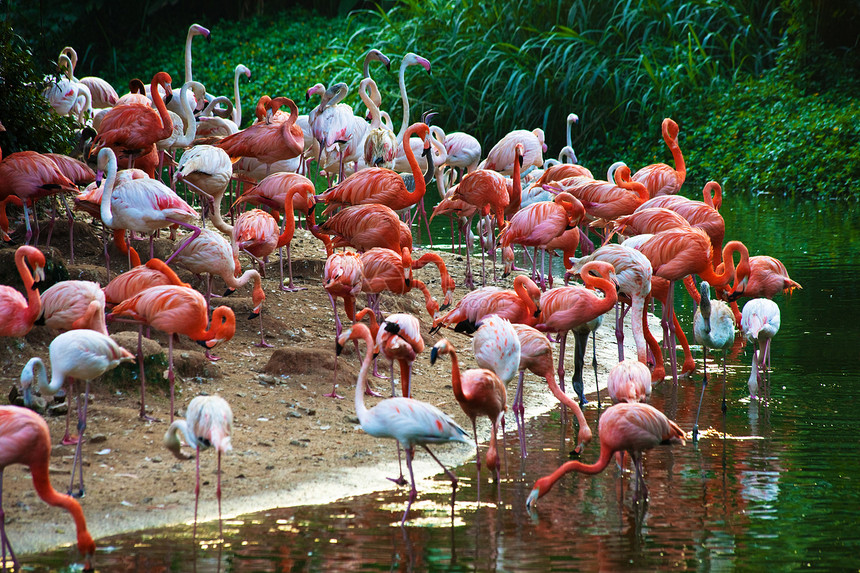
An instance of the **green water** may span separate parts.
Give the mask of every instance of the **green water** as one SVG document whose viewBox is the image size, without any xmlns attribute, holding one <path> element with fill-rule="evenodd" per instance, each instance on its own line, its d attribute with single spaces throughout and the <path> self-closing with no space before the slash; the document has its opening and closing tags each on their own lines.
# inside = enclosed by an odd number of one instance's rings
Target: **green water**
<svg viewBox="0 0 860 573">
<path fill-rule="evenodd" d="M 860 412 L 860 331 L 853 322 L 860 314 L 860 209 L 840 203 L 728 196 L 723 200 L 728 240 L 741 239 L 752 253 L 777 256 L 803 288 L 791 297 L 777 296 L 783 323 L 772 347 L 772 401 L 766 405 L 750 402 L 746 386 L 752 354 L 748 344 L 729 357 L 727 414 L 720 413 L 721 377 L 713 370 L 699 426 L 715 430 L 695 445 L 656 448 L 646 454 L 645 465 L 650 497 L 648 504 L 632 503 L 632 480 L 611 467 L 595 477 L 569 474 L 528 514 L 524 503 L 534 481 L 567 460 L 570 441 L 560 450 L 563 431 L 556 412 L 529 422 L 529 458 L 521 464 L 515 434 L 508 434 L 508 471 L 496 500 L 496 488 L 484 479 L 478 506 L 474 463 L 457 469 L 462 482 L 452 520 L 449 488 L 444 478 L 437 478 L 435 491 L 421 490 L 405 530 L 398 526 L 407 493 L 381 482 L 379 493 L 320 506 L 302 507 L 245 516 L 226 524 L 224 547 L 207 545 L 217 534 L 217 524 L 204 524 L 194 544 L 189 528 L 173 528 L 99 540 L 99 571 L 381 571 L 479 571 L 714 570 L 827 571 L 860 569 Z M 675 388 L 667 381 L 656 387 L 652 403 L 690 431 L 700 390 L 698 375 Z M 53 570 L 75 560 L 66 550 L 23 559 L 35 571 Z M 679 289 L 679 312 L 688 326 L 694 309 Z M 433 230 L 438 239 L 449 238 L 447 220 Z M 597 439 L 583 456 L 589 462 L 598 457 Z M 593 422 L 596 411 L 585 414 Z"/>
</svg>

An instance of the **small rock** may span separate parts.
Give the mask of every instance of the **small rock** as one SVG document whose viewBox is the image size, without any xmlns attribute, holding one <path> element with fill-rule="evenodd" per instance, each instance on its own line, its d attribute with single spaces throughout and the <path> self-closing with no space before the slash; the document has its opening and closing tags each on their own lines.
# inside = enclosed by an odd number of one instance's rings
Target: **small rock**
<svg viewBox="0 0 860 573">
<path fill-rule="evenodd" d="M 268 465 L 264 467 L 266 468 L 265 469 L 270 471 L 275 469 L 275 466 L 273 465 Z"/>
<path fill-rule="evenodd" d="M 275 383 L 275 377 L 269 374 L 262 373 L 257 375 L 257 379 L 261 382 L 269 384 L 271 384 Z"/>
<path fill-rule="evenodd" d="M 293 410 L 292 410 L 287 413 L 287 418 L 291 418 L 289 417 L 296 418 L 301 418 L 302 416 L 300 413 Z"/>
<path fill-rule="evenodd" d="M 162 458 L 159 456 L 154 456 L 150 458 L 150 461 L 153 463 L 160 463 L 162 462 Z"/>
<path fill-rule="evenodd" d="M 260 446 L 267 447 L 273 447 L 274 445 L 273 443 L 268 441 L 262 440 L 261 440 L 256 443 Z"/>
<path fill-rule="evenodd" d="M 68 406 L 64 403 L 60 403 L 52 405 L 48 409 L 48 414 L 51 416 L 62 416 L 66 415 L 68 411 Z"/>
<path fill-rule="evenodd" d="M 107 441 L 107 436 L 103 434 L 96 434 L 92 436 L 91 436 L 88 441 L 92 444 L 96 444 L 103 443 Z"/>
<path fill-rule="evenodd" d="M 360 424 L 359 420 L 357 416 L 345 416 L 344 419 L 347 423 L 356 424 Z"/>
<path fill-rule="evenodd" d="M 299 440 L 290 440 L 290 445 L 294 446 L 303 447 L 307 447 L 307 444 Z"/>
</svg>

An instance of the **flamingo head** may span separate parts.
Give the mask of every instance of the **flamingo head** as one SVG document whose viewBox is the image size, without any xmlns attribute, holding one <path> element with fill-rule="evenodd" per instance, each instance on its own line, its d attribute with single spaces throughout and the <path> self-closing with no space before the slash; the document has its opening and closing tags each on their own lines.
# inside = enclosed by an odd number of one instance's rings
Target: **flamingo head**
<svg viewBox="0 0 860 573">
<path fill-rule="evenodd" d="M 662 130 L 665 138 L 672 140 L 677 140 L 679 133 L 679 128 L 676 122 L 670 118 L 665 118 L 662 123 Z"/>
<path fill-rule="evenodd" d="M 189 29 L 189 33 L 192 37 L 197 35 L 201 35 L 205 37 L 207 41 L 211 41 L 211 36 L 210 31 L 206 28 L 198 24 L 192 24 Z"/>
<path fill-rule="evenodd" d="M 380 61 L 390 72 L 390 59 L 386 56 L 378 49 L 371 49 L 365 57 L 365 64 L 368 65 L 370 61 Z"/>
<path fill-rule="evenodd" d="M 245 74 L 248 79 L 252 78 L 251 77 L 251 70 L 242 64 L 238 64 L 235 69 L 236 73 L 241 74 Z"/>
<path fill-rule="evenodd" d="M 429 74 L 431 70 L 431 65 L 429 60 L 411 52 L 410 52 L 405 55 L 401 65 L 402 69 L 410 65 L 421 65 Z"/>
</svg>

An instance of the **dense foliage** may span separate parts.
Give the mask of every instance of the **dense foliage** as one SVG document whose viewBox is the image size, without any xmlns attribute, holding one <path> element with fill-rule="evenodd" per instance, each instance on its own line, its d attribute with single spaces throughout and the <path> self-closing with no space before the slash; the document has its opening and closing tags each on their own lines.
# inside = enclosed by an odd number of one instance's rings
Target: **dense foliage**
<svg viewBox="0 0 860 573">
<path fill-rule="evenodd" d="M 5 155 L 17 151 L 25 150 L 67 152 L 71 149 L 74 125 L 71 119 L 58 117 L 41 94 L 46 82 L 43 75 L 36 70 L 31 57 L 32 55 L 25 41 L 4 24 L 0 24 L 0 120 L 6 131 L 0 133 L 0 147 Z"/>
</svg>

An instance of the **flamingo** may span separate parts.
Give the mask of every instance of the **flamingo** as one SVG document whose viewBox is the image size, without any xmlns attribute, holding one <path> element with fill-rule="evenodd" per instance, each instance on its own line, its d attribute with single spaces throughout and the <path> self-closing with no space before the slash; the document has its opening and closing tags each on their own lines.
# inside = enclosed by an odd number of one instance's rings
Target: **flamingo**
<svg viewBox="0 0 860 573">
<path fill-rule="evenodd" d="M 504 413 L 507 407 L 507 396 L 504 384 L 492 370 L 483 368 L 467 370 L 461 373 L 455 349 L 448 340 L 443 338 L 431 348 L 431 364 L 435 364 L 439 355 L 450 354 L 452 364 L 452 381 L 453 393 L 461 408 L 470 419 L 472 423 L 474 440 L 477 444 L 476 422 L 477 416 L 487 416 L 490 420 L 492 428 L 490 442 L 486 455 L 486 466 L 495 473 L 496 482 L 500 483 L 499 461 L 497 447 L 497 438 L 499 423 L 503 425 Z M 479 450 L 476 454 L 476 461 L 478 472 L 478 483 L 480 483 L 481 465 Z"/>
<path fill-rule="evenodd" d="M 520 342 L 516 331 L 511 322 L 496 315 L 490 315 L 481 320 L 473 338 L 473 351 L 479 367 L 493 371 L 506 386 L 518 374 L 520 361 Z"/>
<path fill-rule="evenodd" d="M 425 298 L 425 307 L 432 320 L 436 320 L 439 307 L 438 303 L 432 296 L 426 284 L 419 280 L 412 277 L 411 255 L 407 249 L 402 249 L 401 254 L 391 250 L 377 247 L 359 255 L 362 260 L 363 268 L 362 284 L 361 291 L 370 295 L 377 295 L 386 290 L 394 294 L 406 294 L 413 288 L 418 288 L 423 294 Z M 378 298 L 374 306 L 379 307 Z"/>
<path fill-rule="evenodd" d="M 84 570 L 93 570 L 92 561 L 96 546 L 87 528 L 84 514 L 78 501 L 67 495 L 60 494 L 50 485 L 49 468 L 52 450 L 49 429 L 43 417 L 28 409 L 14 406 L 0 406 L 0 484 L 2 484 L 2 472 L 7 466 L 18 463 L 28 466 L 37 495 L 44 501 L 50 505 L 63 508 L 70 513 L 75 523 L 78 550 L 84 556 Z M 14 569 L 18 570 L 19 564 L 5 530 L 5 513 L 0 506 L 0 545 L 2 545 L 2 559 L 5 566 L 7 549 L 12 560 Z"/>
<path fill-rule="evenodd" d="M 544 270 L 544 258 L 551 242 L 562 235 L 571 227 L 576 227 L 581 221 L 585 215 L 585 210 L 581 202 L 568 193 L 559 193 L 552 202 L 547 201 L 533 204 L 522 209 L 513 215 L 508 225 L 500 235 L 500 243 L 504 249 L 514 244 L 519 244 L 525 247 L 532 246 L 534 250 L 532 278 L 536 278 L 535 267 L 537 259 L 537 249 L 541 248 L 541 287 L 545 289 Z M 552 260 L 550 256 L 550 275 Z M 573 229 L 576 234 L 578 240 L 578 231 Z"/>
<path fill-rule="evenodd" d="M 4 285 L 0 285 L 0 313 L 4 318 L 0 323 L 0 336 L 15 337 L 23 337 L 31 330 L 41 311 L 41 302 L 38 289 L 34 286 L 36 281 L 44 280 L 44 269 L 46 262 L 44 254 L 34 247 L 22 246 L 15 251 L 15 264 L 27 295 L 26 299 L 14 288 Z"/>
<path fill-rule="evenodd" d="M 725 232 L 725 223 L 723 218 L 716 209 L 703 202 L 690 200 L 685 197 L 676 195 L 664 195 L 648 200 L 636 210 L 658 207 L 670 209 L 680 215 L 688 222 L 690 226 L 700 228 L 706 232 L 711 240 L 713 264 L 715 266 L 721 262 L 721 253 Z M 705 185 L 705 189 L 716 188 L 720 187 L 716 181 L 710 181 Z"/>
<path fill-rule="evenodd" d="M 64 192 L 79 192 L 74 182 L 63 174 L 55 162 L 50 157 L 31 151 L 21 151 L 9 155 L 0 162 L 0 200 L 5 200 L 11 196 L 15 196 L 21 200 L 23 206 L 26 229 L 25 243 L 28 245 L 33 233 L 30 224 L 29 209 L 33 207 L 35 200 L 53 194 Z"/>
<path fill-rule="evenodd" d="M 482 318 L 491 314 L 496 314 L 512 322 L 533 326 L 536 322 L 539 313 L 541 293 L 537 285 L 525 275 L 518 275 L 513 282 L 514 290 L 503 290 L 496 287 L 484 287 L 468 293 L 444 316 L 435 320 L 431 332 L 437 332 L 442 326 L 451 327 L 457 332 L 472 333 L 477 330 L 477 324 Z"/>
<path fill-rule="evenodd" d="M 639 402 L 648 402 L 652 391 L 651 374 L 646 365 L 637 360 L 626 359 L 615 365 L 610 371 L 607 378 L 607 389 L 613 404 L 624 402 L 630 403 Z"/>
<path fill-rule="evenodd" d="M 168 378 L 170 385 L 170 418 L 172 423 L 174 415 L 174 385 L 173 346 L 174 334 L 184 334 L 210 350 L 222 342 L 230 340 L 235 332 L 235 316 L 232 310 L 225 306 L 219 306 L 214 310 L 210 325 L 208 317 L 206 301 L 200 293 L 184 286 L 167 285 L 151 287 L 117 305 L 111 312 L 111 317 L 127 317 L 144 323 L 168 334 L 169 354 Z"/>
<path fill-rule="evenodd" d="M 777 304 L 766 298 L 757 298 L 749 301 L 744 305 L 741 322 L 741 328 L 745 336 L 749 341 L 758 343 L 758 349 L 754 347 L 751 372 L 748 383 L 751 398 L 756 397 L 758 393 L 759 379 L 765 381 L 763 394 L 765 398 L 769 397 L 770 346 L 773 337 L 778 333 L 780 326 L 780 311 Z"/>
<path fill-rule="evenodd" d="M 167 260 L 167 264 L 184 248 L 200 234 L 201 229 L 193 224 L 198 216 L 197 212 L 168 187 L 159 181 L 151 179 L 118 180 L 116 156 L 111 148 L 103 148 L 98 155 L 98 181 L 106 171 L 105 188 L 102 193 L 100 208 L 101 219 L 106 226 L 115 229 L 124 229 L 150 234 L 159 229 L 175 224 L 192 230 L 192 234 L 183 242 Z"/>
<path fill-rule="evenodd" d="M 566 146 L 561 149 L 558 156 L 558 161 L 563 165 L 574 165 L 578 163 L 577 157 L 572 147 L 572 139 L 571 126 L 579 121 L 578 115 L 574 113 L 569 113 L 566 119 Z M 583 171 L 583 175 L 591 176 L 590 173 L 586 174 L 587 169 L 580 167 Z"/>
<path fill-rule="evenodd" d="M 355 116 L 351 107 L 345 104 L 340 103 L 348 92 L 348 87 L 344 82 L 332 87 L 337 88 L 331 99 L 323 102 L 321 110 L 315 124 L 315 128 L 323 137 L 319 139 L 320 146 L 331 159 L 322 165 L 323 170 L 330 172 L 337 166 L 339 182 L 344 179 L 344 164 L 357 162 L 364 153 L 363 143 L 370 127 L 363 118 Z M 338 151 L 336 160 L 330 155 L 336 147 Z"/>
<path fill-rule="evenodd" d="M 686 171 L 684 159 L 678 143 L 679 128 L 676 122 L 669 118 L 665 118 L 662 122 L 662 132 L 663 138 L 672 154 L 675 164 L 675 169 L 663 163 L 652 164 L 640 169 L 632 176 L 633 180 L 645 184 L 650 197 L 665 195 L 677 194 L 685 181 Z"/>
<path fill-rule="evenodd" d="M 295 124 L 298 114 L 298 110 L 293 100 L 283 97 L 276 97 L 266 104 L 266 108 L 274 113 L 282 106 L 287 105 L 290 110 L 290 114 L 284 122 L 258 123 L 251 126 L 218 142 L 217 146 L 226 151 L 231 158 L 250 157 L 255 158 L 266 165 L 266 176 L 270 173 L 272 163 L 281 160 L 291 159 L 300 155 L 304 147 L 304 138 L 301 128 Z"/>
<path fill-rule="evenodd" d="M 160 85 L 170 92 L 171 76 L 165 72 L 159 72 L 152 78 L 151 87 L 155 109 L 145 104 L 134 103 L 116 106 L 106 113 L 101 122 L 99 132 L 93 142 L 90 154 L 100 153 L 102 148 L 113 148 L 129 154 L 131 163 L 128 167 L 133 167 L 133 160 L 135 155 L 145 155 L 153 144 L 172 135 L 173 124 L 161 95 L 157 89 Z"/>
<path fill-rule="evenodd" d="M 318 227 L 319 232 L 335 237 L 332 248 L 351 246 L 360 251 L 366 251 L 376 247 L 381 247 L 397 251 L 403 247 L 412 248 L 411 232 L 408 236 L 408 244 L 404 245 L 401 241 L 401 221 L 395 212 L 389 207 L 379 204 L 364 204 L 345 207 L 330 217 Z"/>
<path fill-rule="evenodd" d="M 213 446 L 217 454 L 217 476 L 216 497 L 218 501 L 219 523 L 219 536 L 223 537 L 223 526 L 221 522 L 221 456 L 232 450 L 231 440 L 233 417 L 232 411 L 226 400 L 219 396 L 197 396 L 190 402 L 186 411 L 186 419 L 173 421 L 164 436 L 163 442 L 165 446 L 177 459 L 184 460 L 191 458 L 181 453 L 181 443 L 178 435 L 181 431 L 187 445 L 196 450 L 196 480 L 195 491 L 194 534 L 196 538 L 197 515 L 200 489 L 200 452 Z"/>
<path fill-rule="evenodd" d="M 246 190 L 234 201 L 233 208 L 243 203 L 249 203 L 260 206 L 267 206 L 270 210 L 285 213 L 285 202 L 288 192 L 295 187 L 302 188 L 303 192 L 294 194 L 292 198 L 293 211 L 305 215 L 306 220 L 315 221 L 311 198 L 315 190 L 313 182 L 305 176 L 290 172 L 278 172 L 264 178 L 256 185 Z"/>
<path fill-rule="evenodd" d="M 403 114 L 400 128 L 397 134 L 398 149 L 397 154 L 408 158 L 409 154 L 406 150 L 409 146 L 403 143 L 408 142 L 410 136 L 408 132 L 410 109 L 405 82 L 405 74 L 406 68 L 412 65 L 421 65 L 429 74 L 431 70 L 431 65 L 428 60 L 412 52 L 410 52 L 404 55 L 399 69 L 398 82 L 400 96 L 402 104 Z"/>
<path fill-rule="evenodd" d="M 329 254 L 324 267 L 324 287 L 332 305 L 335 322 L 335 339 L 337 348 L 337 340 L 342 332 L 342 326 L 337 309 L 336 297 L 344 298 L 344 310 L 350 322 L 355 322 L 360 320 L 355 310 L 355 298 L 361 291 L 363 279 L 363 262 L 359 255 L 353 252 L 346 251 Z M 333 389 L 326 397 L 341 399 L 343 398 L 335 392 L 338 385 L 335 371 Z M 376 314 L 372 312 L 373 316 L 370 321 L 376 322 Z M 337 368 L 337 353 L 334 364 Z M 374 336 L 378 330 L 378 325 Z"/>
<path fill-rule="evenodd" d="M 520 342 L 519 378 L 516 396 L 512 407 L 517 420 L 522 458 L 526 458 L 525 433 L 524 427 L 525 423 L 523 400 L 523 381 L 526 368 L 536 375 L 544 378 L 551 392 L 560 402 L 571 410 L 576 418 L 579 426 L 577 438 L 577 445 L 573 451 L 579 455 L 591 441 L 593 436 L 580 406 L 563 392 L 555 379 L 554 364 L 551 344 L 545 334 L 530 326 L 522 324 L 512 324 Z"/>
<path fill-rule="evenodd" d="M 673 374 L 673 383 L 677 384 L 677 360 L 675 355 L 674 294 L 674 282 L 691 274 L 697 274 L 714 287 L 724 287 L 734 278 L 734 287 L 743 283 L 749 275 L 749 255 L 746 246 L 738 241 L 731 241 L 723 247 L 722 258 L 726 264 L 722 271 L 717 274 L 711 265 L 711 242 L 704 230 L 696 228 L 676 228 L 660 232 L 653 235 L 642 235 L 628 239 L 623 244 L 640 250 L 651 262 L 654 276 L 660 277 L 669 281 L 662 322 L 664 334 L 664 341 L 668 340 L 669 355 Z M 742 254 L 736 271 L 732 257 L 735 252 Z"/>
<path fill-rule="evenodd" d="M 103 334 L 108 335 L 105 320 L 105 295 L 99 284 L 91 281 L 68 280 L 56 283 L 41 294 L 41 303 L 42 307 L 39 321 L 47 327 L 60 330 L 69 330 L 86 328 L 97 331 Z"/>
<path fill-rule="evenodd" d="M 577 461 L 566 462 L 554 472 L 537 480 L 526 501 L 526 505 L 529 510 L 536 505 L 537 500 L 547 494 L 556 482 L 567 473 L 574 471 L 591 475 L 599 473 L 605 469 L 616 452 L 629 452 L 634 461 L 637 480 L 637 498 L 640 485 L 647 500 L 647 493 L 642 464 L 642 453 L 646 450 L 662 444 L 685 444 L 685 434 L 679 426 L 654 407 L 644 403 L 619 403 L 608 408 L 602 415 L 598 424 L 598 431 L 601 447 L 599 459 L 590 466 Z"/>
<path fill-rule="evenodd" d="M 76 51 L 71 47 L 64 47 L 60 54 L 68 57 L 71 64 L 71 69 L 69 73 L 72 75 L 72 80 L 80 83 L 86 86 L 90 93 L 91 97 L 91 104 L 93 108 L 110 108 L 117 104 L 119 97 L 114 88 L 105 80 L 99 77 L 89 76 L 78 79 L 74 78 L 74 72 L 78 59 Z"/>
<path fill-rule="evenodd" d="M 461 176 L 472 171 L 476 170 L 481 156 L 481 145 L 475 137 L 469 134 L 462 132 L 451 132 L 444 135 L 447 158 L 445 164 L 461 171 Z"/>
<path fill-rule="evenodd" d="M 735 301 L 742 297 L 771 299 L 778 294 L 783 293 L 790 294 L 796 289 L 802 289 L 801 285 L 789 277 L 788 272 L 784 264 L 774 257 L 760 255 L 749 257 L 749 276 L 747 282 L 741 282 L 728 296 L 728 301 Z"/>
<path fill-rule="evenodd" d="M 572 270 L 578 273 L 584 264 L 593 260 L 599 260 L 611 264 L 615 270 L 618 293 L 627 297 L 630 301 L 631 327 L 637 351 L 637 359 L 647 366 L 648 338 L 646 334 L 648 327 L 647 320 L 646 301 L 652 290 L 652 269 L 650 261 L 641 252 L 626 246 L 615 244 L 607 244 L 585 257 L 572 259 L 573 265 Z M 618 347 L 619 362 L 624 359 L 623 348 L 623 320 L 624 314 L 623 307 L 616 317 L 616 336 Z M 661 380 L 665 375 L 659 346 L 655 345 L 652 350 L 657 357 L 652 381 Z"/>
<path fill-rule="evenodd" d="M 363 392 L 372 357 L 373 340 L 367 327 L 359 322 L 341 334 L 338 338 L 339 349 L 349 340 L 356 340 L 361 338 L 366 342 L 367 348 L 358 378 L 355 392 L 355 408 L 362 430 L 375 437 L 386 437 L 396 439 L 406 451 L 407 466 L 410 474 L 411 489 L 408 503 L 400 525 L 404 525 L 410 508 L 417 495 L 412 464 L 415 446 L 420 444 L 443 469 L 452 482 L 452 511 L 458 479 L 438 459 L 428 448 L 426 444 L 461 442 L 474 446 L 466 431 L 447 415 L 428 403 L 405 397 L 393 397 L 381 401 L 371 409 L 367 409 L 364 403 Z"/>
<path fill-rule="evenodd" d="M 417 259 L 412 261 L 412 269 L 417 270 L 422 268 L 428 264 L 435 264 L 440 274 L 440 283 L 443 293 L 443 301 L 440 309 L 444 310 L 452 305 L 453 299 L 453 293 L 456 286 L 448 271 L 444 262 L 438 254 L 433 252 L 427 252 Z"/>
<path fill-rule="evenodd" d="M 678 227 L 687 228 L 691 226 L 685 218 L 675 211 L 664 207 L 650 207 L 644 208 L 640 207 L 632 213 L 616 219 L 611 225 L 612 231 L 626 237 L 634 236 L 642 234 L 652 234 Z M 678 197 L 676 196 L 661 196 L 665 197 Z"/>
<path fill-rule="evenodd" d="M 540 298 L 540 312 L 535 328 L 542 332 L 556 332 L 561 334 L 558 373 L 559 380 L 564 381 L 564 356 L 567 333 L 571 330 L 580 330 L 583 326 L 599 317 L 613 307 L 617 299 L 615 271 L 611 264 L 601 261 L 592 261 L 583 265 L 580 271 L 585 286 L 565 286 L 545 291 Z M 604 295 L 603 299 L 598 298 L 592 289 L 601 290 Z M 592 271 L 596 272 L 599 276 L 591 275 Z"/>
<path fill-rule="evenodd" d="M 43 92 L 45 98 L 58 115 L 64 116 L 77 113 L 77 122 L 82 125 L 86 122 L 86 112 L 92 113 L 92 96 L 87 86 L 82 84 L 73 77 L 73 65 L 70 58 L 66 54 L 61 54 L 57 63 L 57 69 L 64 77 L 54 80 L 52 76 L 46 76 L 46 82 L 50 82 Z"/>
<path fill-rule="evenodd" d="M 490 150 L 485 161 L 478 168 L 497 171 L 505 175 L 512 175 L 516 163 L 515 148 L 518 143 L 524 145 L 524 152 L 519 166 L 524 169 L 531 166 L 540 167 L 544 164 L 543 154 L 547 149 L 543 130 L 538 128 L 531 131 L 523 130 L 517 130 L 509 132 Z"/>
<path fill-rule="evenodd" d="M 363 142 L 363 159 L 366 166 L 380 167 L 392 169 L 394 165 L 397 148 L 397 139 L 393 131 L 382 126 L 378 105 L 373 98 L 373 94 L 378 95 L 378 89 L 374 81 L 368 77 L 361 81 L 359 88 L 359 96 L 367 107 L 371 116 L 371 121 Z"/>
<path fill-rule="evenodd" d="M 72 380 L 72 385 L 77 380 L 85 380 L 85 399 L 82 407 L 79 393 L 77 397 L 78 425 L 78 437 L 68 493 L 72 495 L 76 469 L 80 468 L 79 481 L 79 491 L 74 495 L 81 498 L 84 494 L 82 452 L 83 435 L 86 428 L 87 409 L 90 393 L 90 381 L 127 361 L 134 361 L 134 356 L 105 334 L 87 329 L 79 329 L 65 332 L 55 337 L 49 346 L 49 353 L 51 368 L 51 383 L 48 383 L 46 368 L 41 358 L 35 357 L 29 360 L 22 371 L 20 379 L 25 405 L 29 405 L 31 388 L 38 381 L 38 387 L 50 394 L 56 394 L 67 378 Z"/>
<path fill-rule="evenodd" d="M 200 236 L 188 245 L 176 260 L 176 264 L 183 267 L 197 275 L 207 273 L 207 286 L 206 301 L 209 306 L 211 294 L 211 280 L 213 275 L 220 276 L 228 288 L 224 296 L 231 294 L 237 289 L 253 281 L 252 296 L 253 308 L 248 320 L 260 317 L 260 342 L 255 346 L 263 347 L 267 346 L 264 336 L 264 330 L 261 310 L 266 297 L 262 284 L 260 273 L 256 270 L 250 268 L 237 278 L 235 275 L 238 262 L 235 257 L 232 247 L 222 235 L 216 232 L 204 229 Z"/>
<path fill-rule="evenodd" d="M 735 336 L 735 324 L 733 314 L 725 302 L 718 300 L 712 301 L 709 296 L 710 286 L 707 281 L 702 281 L 700 288 L 701 298 L 694 317 L 693 328 L 695 340 L 703 346 L 703 372 L 702 389 L 695 422 L 692 434 L 694 442 L 698 438 L 698 421 L 704 392 L 708 382 L 707 369 L 707 349 L 723 350 L 723 392 L 722 411 L 726 412 L 726 399 L 725 395 L 726 377 L 726 351 L 732 347 Z"/>
<path fill-rule="evenodd" d="M 400 372 L 402 396 L 411 398 L 412 364 L 416 358 L 424 349 L 425 345 L 420 330 L 420 323 L 416 317 L 410 314 L 402 313 L 396 313 L 387 316 L 379 326 L 375 341 L 376 345 L 382 353 L 391 363 L 392 396 L 395 396 L 394 377 L 394 361 L 398 362 L 400 366 Z"/>
<path fill-rule="evenodd" d="M 643 184 L 631 180 L 629 167 L 621 165 L 614 172 L 614 181 L 601 181 L 581 176 L 572 177 L 556 182 L 559 189 L 572 195 L 584 203 L 587 214 L 592 217 L 608 220 L 612 220 L 631 213 L 649 199 L 647 190 Z"/>
<path fill-rule="evenodd" d="M 223 149 L 210 145 L 197 145 L 183 152 L 173 176 L 174 182 L 182 181 L 193 190 L 211 202 L 209 216 L 214 226 L 220 231 L 228 235 L 232 233 L 232 227 L 222 219 L 220 206 L 224 194 L 233 174 L 231 159 Z"/>
<path fill-rule="evenodd" d="M 327 215 L 337 207 L 373 203 L 383 204 L 396 211 L 410 207 L 423 199 L 427 188 L 410 145 L 405 152 L 410 164 L 415 183 L 415 191 L 409 192 L 403 180 L 397 172 L 387 169 L 370 167 L 352 174 L 340 183 L 314 198 L 316 203 L 323 202 L 329 205 L 323 213 Z M 406 138 L 416 135 L 424 140 L 425 153 L 429 148 L 429 127 L 423 123 L 414 123 L 406 131 Z"/>
</svg>

